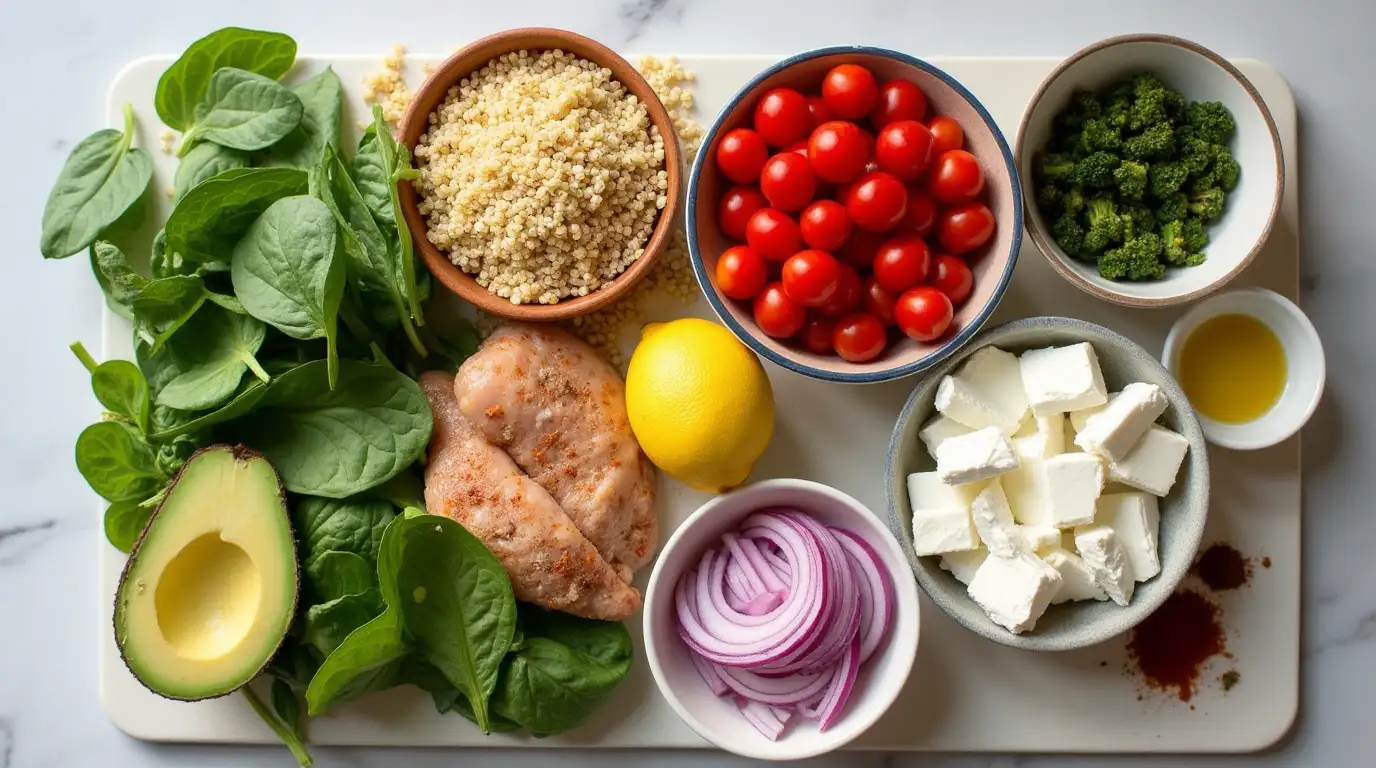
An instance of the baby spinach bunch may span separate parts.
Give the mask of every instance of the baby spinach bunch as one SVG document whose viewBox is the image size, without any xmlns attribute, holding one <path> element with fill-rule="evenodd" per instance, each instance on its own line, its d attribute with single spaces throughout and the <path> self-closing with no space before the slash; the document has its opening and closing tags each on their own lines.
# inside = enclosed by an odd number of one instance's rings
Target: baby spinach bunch
<svg viewBox="0 0 1376 768">
<path fill-rule="evenodd" d="M 1111 280 L 1149 280 L 1162 278 L 1167 268 L 1203 264 L 1208 225 L 1222 215 L 1228 194 L 1237 187 L 1241 169 L 1226 145 L 1236 127 L 1231 113 L 1218 102 L 1189 102 L 1151 73 L 1140 73 L 1100 91 L 1076 90 L 1067 106 L 1054 119 L 1051 137 L 1034 164 L 1035 198 L 1057 244 L 1071 257 L 1097 264 L 1101 275 Z"/>
</svg>

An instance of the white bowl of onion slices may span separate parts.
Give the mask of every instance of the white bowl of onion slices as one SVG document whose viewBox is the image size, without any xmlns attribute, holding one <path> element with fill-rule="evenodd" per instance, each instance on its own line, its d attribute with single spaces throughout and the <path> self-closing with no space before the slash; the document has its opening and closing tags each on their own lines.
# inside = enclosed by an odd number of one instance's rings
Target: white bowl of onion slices
<svg viewBox="0 0 1376 768">
<path fill-rule="evenodd" d="M 918 592 L 898 543 L 877 516 L 853 498 L 819 482 L 778 478 L 750 485 L 707 502 L 676 529 L 660 554 L 647 587 L 644 614 L 645 651 L 658 689 L 684 722 L 704 738 L 724 750 L 756 759 L 795 760 L 830 752 L 852 741 L 877 721 L 896 699 L 911 672 L 919 637 Z"/>
</svg>

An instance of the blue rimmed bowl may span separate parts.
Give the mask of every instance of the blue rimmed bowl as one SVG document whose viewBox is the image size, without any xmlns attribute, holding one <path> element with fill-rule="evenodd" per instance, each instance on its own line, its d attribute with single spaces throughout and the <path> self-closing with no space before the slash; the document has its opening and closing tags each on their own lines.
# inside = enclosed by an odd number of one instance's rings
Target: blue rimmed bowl
<svg viewBox="0 0 1376 768">
<path fill-rule="evenodd" d="M 709 128 L 691 171 L 687 196 L 687 233 L 693 268 L 701 288 L 721 321 L 744 343 L 766 359 L 789 370 L 820 380 L 850 383 L 881 382 L 921 372 L 943 361 L 969 341 L 995 310 L 1011 279 L 1023 234 L 1023 201 L 1012 150 L 988 111 L 973 94 L 946 72 L 920 59 L 893 50 L 862 46 L 820 48 L 792 56 L 763 70 L 731 98 Z M 787 86 L 808 93 L 819 93 L 821 80 L 830 68 L 847 62 L 867 66 L 881 83 L 898 78 L 918 84 L 928 99 L 928 113 L 954 117 L 965 131 L 965 148 L 977 157 L 985 175 L 984 200 L 996 218 L 996 232 L 990 243 L 966 256 L 976 281 L 971 298 L 956 310 L 951 332 L 936 342 L 920 343 L 896 333 L 882 356 L 866 363 L 849 363 L 837 357 L 811 353 L 794 343 L 768 337 L 756 326 L 749 303 L 730 299 L 715 286 L 715 265 L 720 254 L 735 243 L 720 231 L 717 220 L 718 202 L 732 183 L 719 172 L 714 160 L 717 143 L 731 129 L 750 126 L 755 102 L 768 89 Z"/>
</svg>

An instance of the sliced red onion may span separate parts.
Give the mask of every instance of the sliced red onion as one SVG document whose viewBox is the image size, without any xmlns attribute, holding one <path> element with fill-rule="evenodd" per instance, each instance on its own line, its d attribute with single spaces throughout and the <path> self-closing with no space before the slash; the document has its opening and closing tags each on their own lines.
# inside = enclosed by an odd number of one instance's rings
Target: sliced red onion
<svg viewBox="0 0 1376 768">
<path fill-rule="evenodd" d="M 777 715 L 772 707 L 753 701 L 738 698 L 736 702 L 746 720 L 770 740 L 775 742 L 783 732 L 787 723 Z"/>
<path fill-rule="evenodd" d="M 814 699 L 820 693 L 827 690 L 834 674 L 835 667 L 821 674 L 805 675 L 797 673 L 780 677 L 764 677 L 740 668 L 720 666 L 713 669 L 726 685 L 739 694 L 752 700 L 775 705 L 790 705 Z"/>
<path fill-rule="evenodd" d="M 869 543 L 852 532 L 832 527 L 830 531 L 836 535 L 839 543 L 846 549 L 853 567 L 857 569 L 857 581 L 863 585 L 862 591 L 861 642 L 860 663 L 867 661 L 887 636 L 892 619 L 892 607 L 894 600 L 894 586 L 877 553 Z"/>
<path fill-rule="evenodd" d="M 729 693 L 730 689 L 713 664 L 697 654 L 690 652 L 690 658 L 694 666 L 713 694 L 717 696 L 723 696 Z"/>
</svg>

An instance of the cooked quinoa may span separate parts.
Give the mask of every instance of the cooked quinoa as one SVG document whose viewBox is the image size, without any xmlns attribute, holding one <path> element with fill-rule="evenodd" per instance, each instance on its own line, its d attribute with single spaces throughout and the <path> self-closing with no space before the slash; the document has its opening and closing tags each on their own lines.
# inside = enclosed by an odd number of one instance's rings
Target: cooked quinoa
<svg viewBox="0 0 1376 768">
<path fill-rule="evenodd" d="M 647 108 L 605 69 L 562 50 L 506 53 L 450 89 L 415 148 L 421 213 L 427 217 L 429 240 L 478 283 L 513 303 L 555 303 L 564 298 L 588 295 L 616 277 L 642 255 L 667 196 L 664 141 L 650 121 Z"/>
</svg>

